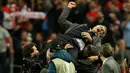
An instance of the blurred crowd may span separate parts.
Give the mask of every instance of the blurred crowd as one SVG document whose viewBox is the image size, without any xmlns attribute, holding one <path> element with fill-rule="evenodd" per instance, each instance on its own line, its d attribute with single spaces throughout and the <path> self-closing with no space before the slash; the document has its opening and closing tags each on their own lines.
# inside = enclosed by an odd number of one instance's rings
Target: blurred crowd
<svg viewBox="0 0 130 73">
<path fill-rule="evenodd" d="M 69 17 L 68 18 L 69 21 L 76 23 L 82 24 L 87 23 L 88 27 L 92 28 L 97 25 L 103 25 L 107 27 L 107 33 L 103 40 L 102 39 L 102 43 L 110 43 L 114 48 L 114 50 L 117 62 L 121 64 L 120 61 L 122 61 L 122 57 L 126 57 L 129 59 L 130 41 L 130 1 L 128 0 L 1 0 L 0 3 L 0 23 L 1 27 L 0 28 L 0 32 L 3 31 L 2 29 L 8 30 L 9 34 L 4 31 L 3 33 L 5 33 L 6 37 L 7 37 L 11 36 L 12 44 L 9 40 L 11 39 L 5 39 L 6 41 L 6 45 L 8 46 L 13 45 L 13 50 L 15 51 L 9 50 L 8 53 L 7 58 L 10 58 L 10 53 L 12 57 L 13 55 L 14 57 L 14 62 L 13 64 L 17 66 L 14 69 L 14 73 L 15 73 L 16 70 L 16 73 L 20 72 L 20 69 L 23 63 L 22 62 L 22 50 L 23 46 L 31 42 L 34 42 L 39 52 L 45 55 L 47 54 L 41 52 L 45 52 L 48 47 L 53 39 L 55 39 L 58 33 L 63 33 L 65 32 L 61 27 L 58 22 L 58 19 L 63 9 L 67 5 L 69 1 L 75 1 L 77 5 L 77 7 L 72 9 L 72 10 Z M 0 33 L 0 46 L 1 48 L 1 43 L 2 33 Z M 129 60 L 128 59 L 127 65 L 128 63 L 128 67 L 127 70 L 129 70 L 130 64 Z M 12 59 L 9 59 L 9 62 L 7 59 L 7 64 L 10 64 Z M 120 54 L 123 51 L 125 51 L 125 55 Z M 7 71 L 9 71 L 10 67 L 6 67 Z M 0 48 L 0 50 L 0 55 L 2 52 Z"/>
</svg>

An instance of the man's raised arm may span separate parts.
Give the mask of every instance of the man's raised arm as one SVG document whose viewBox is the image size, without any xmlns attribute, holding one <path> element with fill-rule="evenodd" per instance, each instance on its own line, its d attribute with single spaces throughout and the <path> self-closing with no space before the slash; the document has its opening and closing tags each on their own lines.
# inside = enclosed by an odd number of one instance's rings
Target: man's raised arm
<svg viewBox="0 0 130 73">
<path fill-rule="evenodd" d="M 60 16 L 58 21 L 61 27 L 67 29 L 72 25 L 73 25 L 73 23 L 67 20 L 67 18 L 69 15 L 72 8 L 76 7 L 76 3 L 74 2 L 69 2 L 67 8 L 66 6 Z"/>
</svg>

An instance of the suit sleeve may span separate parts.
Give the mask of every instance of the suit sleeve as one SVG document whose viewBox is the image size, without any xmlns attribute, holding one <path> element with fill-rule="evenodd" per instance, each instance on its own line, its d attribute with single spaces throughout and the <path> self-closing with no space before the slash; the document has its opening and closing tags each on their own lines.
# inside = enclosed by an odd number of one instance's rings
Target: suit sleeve
<svg viewBox="0 0 130 73">
<path fill-rule="evenodd" d="M 102 68 L 102 72 L 100 73 L 113 73 L 112 70 L 111 70 L 109 65 L 108 64 L 104 64 Z"/>
<path fill-rule="evenodd" d="M 62 12 L 60 16 L 58 21 L 61 27 L 67 30 L 67 29 L 73 25 L 73 23 L 67 20 L 68 15 L 69 16 L 71 9 L 67 7 L 65 7 Z"/>
<path fill-rule="evenodd" d="M 51 61 L 49 65 L 48 72 L 46 73 L 56 73 L 56 69 L 54 63 L 52 62 Z"/>
</svg>

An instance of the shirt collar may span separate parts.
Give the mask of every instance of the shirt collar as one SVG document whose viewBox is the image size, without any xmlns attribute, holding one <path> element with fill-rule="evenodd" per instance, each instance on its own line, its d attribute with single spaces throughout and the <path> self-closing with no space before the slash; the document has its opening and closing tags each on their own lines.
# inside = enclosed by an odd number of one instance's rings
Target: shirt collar
<svg viewBox="0 0 130 73">
<path fill-rule="evenodd" d="M 103 64 L 106 62 L 108 58 L 105 58 L 105 61 L 104 59 Z"/>
</svg>

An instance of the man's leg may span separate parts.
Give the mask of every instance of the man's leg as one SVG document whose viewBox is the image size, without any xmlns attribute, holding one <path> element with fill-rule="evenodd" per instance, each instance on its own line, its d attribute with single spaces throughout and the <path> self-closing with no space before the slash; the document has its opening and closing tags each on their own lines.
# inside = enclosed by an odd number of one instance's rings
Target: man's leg
<svg viewBox="0 0 130 73">
<path fill-rule="evenodd" d="M 0 53 L 0 73 L 6 73 L 3 71 L 7 69 L 5 69 L 6 57 L 6 53 Z"/>
</svg>

